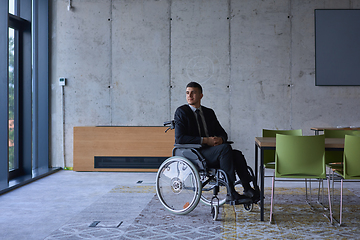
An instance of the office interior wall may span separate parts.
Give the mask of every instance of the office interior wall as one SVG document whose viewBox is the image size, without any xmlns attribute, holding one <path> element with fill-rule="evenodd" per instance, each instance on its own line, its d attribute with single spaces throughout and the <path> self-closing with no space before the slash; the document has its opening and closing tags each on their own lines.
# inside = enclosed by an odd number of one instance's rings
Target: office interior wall
<svg viewBox="0 0 360 240">
<path fill-rule="evenodd" d="M 360 126 L 360 113 L 359 109 L 360 87 L 315 87 L 314 9 L 360 8 L 360 1 L 312 0 L 307 1 L 291 0 L 262 1 L 256 0 L 72 0 L 72 9 L 68 10 L 69 0 L 52 0 L 50 17 L 51 75 L 51 160 L 53 166 L 63 166 L 62 136 L 63 116 L 65 125 L 65 152 L 66 166 L 71 167 L 73 163 L 73 127 L 102 125 L 113 126 L 161 126 L 164 121 L 172 119 L 176 108 L 185 102 L 185 85 L 191 81 L 197 81 L 204 86 L 203 105 L 212 107 L 234 143 L 234 147 L 242 150 L 250 165 L 254 163 L 254 137 L 260 136 L 262 128 L 277 129 L 302 128 L 305 135 L 312 135 L 310 127 L 349 126 Z M 60 77 L 67 78 L 63 102 L 61 88 L 58 82 Z M 146 136 L 150 142 L 152 136 Z"/>
</svg>

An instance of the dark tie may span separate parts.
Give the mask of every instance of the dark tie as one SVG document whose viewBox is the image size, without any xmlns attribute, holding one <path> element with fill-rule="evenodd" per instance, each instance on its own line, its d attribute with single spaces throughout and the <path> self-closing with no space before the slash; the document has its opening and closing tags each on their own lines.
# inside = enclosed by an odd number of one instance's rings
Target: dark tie
<svg viewBox="0 0 360 240">
<path fill-rule="evenodd" d="M 206 136 L 203 123 L 202 118 L 200 114 L 200 110 L 198 109 L 196 109 L 195 114 L 196 112 L 198 122 L 200 129 L 200 131 L 201 137 L 205 137 Z"/>
</svg>

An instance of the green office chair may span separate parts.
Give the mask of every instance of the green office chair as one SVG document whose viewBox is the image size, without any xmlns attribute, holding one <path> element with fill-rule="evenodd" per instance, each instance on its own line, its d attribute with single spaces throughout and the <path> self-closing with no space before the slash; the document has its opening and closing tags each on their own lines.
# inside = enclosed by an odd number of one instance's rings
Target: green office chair
<svg viewBox="0 0 360 240">
<path fill-rule="evenodd" d="M 360 179 L 360 147 L 359 149 L 360 143 L 360 136 L 358 136 L 346 135 L 344 144 L 343 165 L 342 163 L 343 168 L 332 168 L 332 170 L 338 174 L 341 178 L 341 184 L 340 211 L 340 221 L 339 223 L 341 226 L 342 222 L 342 218 L 343 196 L 343 184 L 344 180 L 353 179 Z M 333 179 L 334 182 L 334 176 L 332 179 Z M 331 163 L 330 166 L 332 166 Z"/>
<path fill-rule="evenodd" d="M 330 164 L 332 169 L 338 168 L 339 170 L 342 169 L 343 151 L 325 151 L 325 163 L 328 167 Z M 324 132 L 325 138 L 344 138 L 346 134 L 347 135 L 356 135 L 360 133 L 360 131 L 356 130 L 342 129 L 324 129 Z M 332 181 L 332 188 L 333 192 L 332 197 L 334 196 L 334 181 Z M 320 186 L 319 186 L 318 200 L 320 203 Z M 320 185 L 321 181 L 320 180 L 319 185 Z"/>
<path fill-rule="evenodd" d="M 270 223 L 272 222 L 273 212 L 273 203 L 275 188 L 275 178 L 297 178 L 301 180 L 298 181 L 303 181 L 302 179 L 328 179 L 328 192 L 330 215 L 330 221 L 332 224 L 332 217 L 330 193 L 330 184 L 329 180 L 326 176 L 325 157 L 324 159 L 325 147 L 325 139 L 324 135 L 310 136 L 293 136 L 277 134 L 276 137 L 275 164 L 275 175 L 272 180 L 271 206 L 270 213 Z"/>
<path fill-rule="evenodd" d="M 302 131 L 301 129 L 291 130 L 275 130 L 263 129 L 262 132 L 262 136 L 265 137 L 276 137 L 276 134 L 290 135 L 295 136 L 302 136 Z M 270 169 L 274 169 L 275 167 L 275 150 L 264 150 L 264 167 Z"/>
<path fill-rule="evenodd" d="M 356 130 L 352 130 L 334 129 L 324 129 L 324 132 L 325 138 L 344 138 L 346 134 L 347 135 L 353 135 L 359 133 L 360 131 Z M 325 151 L 325 163 L 327 164 L 332 163 L 341 162 L 343 158 L 343 151 Z"/>
</svg>

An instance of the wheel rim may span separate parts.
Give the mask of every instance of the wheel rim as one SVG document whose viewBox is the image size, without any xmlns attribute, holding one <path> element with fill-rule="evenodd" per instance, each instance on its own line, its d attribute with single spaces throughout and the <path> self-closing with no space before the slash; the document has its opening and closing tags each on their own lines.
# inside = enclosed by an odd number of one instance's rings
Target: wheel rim
<svg viewBox="0 0 360 240">
<path fill-rule="evenodd" d="M 201 183 L 198 172 L 192 163 L 188 160 L 184 158 L 180 157 L 172 157 L 165 161 L 161 166 L 157 174 L 156 185 L 157 189 L 157 194 L 162 204 L 170 211 L 176 214 L 186 214 L 193 210 L 196 206 L 200 198 L 201 188 Z"/>
</svg>

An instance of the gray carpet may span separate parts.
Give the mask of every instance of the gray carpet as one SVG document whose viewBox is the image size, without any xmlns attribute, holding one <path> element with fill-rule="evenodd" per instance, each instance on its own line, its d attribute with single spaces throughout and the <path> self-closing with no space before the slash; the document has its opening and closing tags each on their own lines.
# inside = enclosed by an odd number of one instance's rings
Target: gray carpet
<svg viewBox="0 0 360 240">
<path fill-rule="evenodd" d="M 269 224 L 270 188 L 266 188 L 266 195 L 265 222 L 259 222 L 259 210 L 256 206 L 252 212 L 246 212 L 242 205 L 234 206 L 225 205 L 221 207 L 218 221 L 213 221 L 210 212 L 210 207 L 201 203 L 190 213 L 186 215 L 175 215 L 166 210 L 161 204 L 157 197 L 153 186 L 138 186 L 134 188 L 129 188 L 118 186 L 112 190 L 45 239 L 169 239 L 288 239 L 337 239 L 341 238 L 350 239 L 358 239 L 360 232 L 359 228 L 360 198 L 347 189 L 345 193 L 345 203 L 343 221 L 347 224 L 341 228 L 330 224 L 323 214 L 327 212 L 318 204 L 314 203 L 312 209 L 304 201 L 305 190 L 301 188 L 290 189 L 286 188 L 278 188 L 275 194 L 274 224 Z M 135 218 L 132 222 L 127 221 L 134 218 L 126 215 L 132 207 L 137 206 L 142 197 L 149 194 L 153 196 L 151 200 Z M 138 198 L 134 198 L 129 202 L 122 202 L 126 193 L 137 193 Z M 335 199 L 334 205 L 335 215 L 338 215 L 338 199 Z"/>
</svg>

